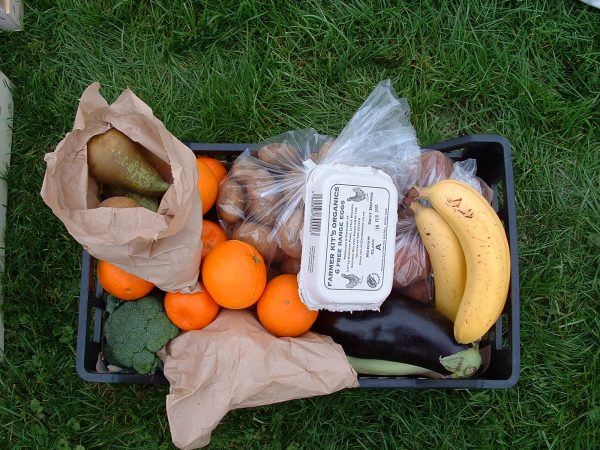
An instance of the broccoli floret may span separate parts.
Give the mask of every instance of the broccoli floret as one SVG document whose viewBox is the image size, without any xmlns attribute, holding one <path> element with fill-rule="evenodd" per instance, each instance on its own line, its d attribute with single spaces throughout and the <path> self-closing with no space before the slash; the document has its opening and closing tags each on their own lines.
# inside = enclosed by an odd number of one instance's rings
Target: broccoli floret
<svg viewBox="0 0 600 450">
<path fill-rule="evenodd" d="M 147 374 L 154 371 L 158 363 L 155 353 L 161 349 L 167 342 L 177 336 L 180 330 L 170 322 L 164 310 L 162 300 L 157 294 L 151 294 L 139 300 L 126 302 L 119 306 L 110 314 L 105 323 L 104 332 L 106 339 L 106 344 L 104 350 L 107 361 L 111 364 L 124 368 L 130 368 L 141 374 Z"/>
</svg>

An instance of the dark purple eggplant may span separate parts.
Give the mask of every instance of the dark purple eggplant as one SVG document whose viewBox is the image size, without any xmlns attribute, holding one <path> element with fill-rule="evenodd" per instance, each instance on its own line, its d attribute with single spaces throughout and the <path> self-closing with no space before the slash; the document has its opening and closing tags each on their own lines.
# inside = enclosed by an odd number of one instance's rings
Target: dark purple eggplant
<svg viewBox="0 0 600 450">
<path fill-rule="evenodd" d="M 348 356 L 397 362 L 422 367 L 441 374 L 462 377 L 473 375 L 481 364 L 481 357 L 477 348 L 469 345 L 458 344 L 453 338 L 453 323 L 446 318 L 434 308 L 393 293 L 383 304 L 380 311 L 344 312 L 321 311 L 311 330 L 330 336 L 336 343 L 340 344 Z"/>
</svg>

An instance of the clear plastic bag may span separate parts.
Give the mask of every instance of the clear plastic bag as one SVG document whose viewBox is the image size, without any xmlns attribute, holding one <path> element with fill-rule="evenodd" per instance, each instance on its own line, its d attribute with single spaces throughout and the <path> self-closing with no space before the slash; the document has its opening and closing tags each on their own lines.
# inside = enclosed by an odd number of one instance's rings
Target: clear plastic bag
<svg viewBox="0 0 600 450">
<path fill-rule="evenodd" d="M 300 259 L 301 251 L 301 233 L 303 226 L 304 198 L 304 187 L 308 170 L 303 161 L 310 160 L 317 164 L 320 159 L 319 152 L 325 152 L 334 140 L 330 137 L 318 134 L 313 128 L 286 132 L 269 140 L 262 145 L 248 149 L 236 159 L 226 179 L 220 189 L 217 204 L 219 218 L 232 238 L 250 243 L 261 253 L 267 263 L 280 263 L 285 256 L 292 259 Z"/>
<path fill-rule="evenodd" d="M 394 288 L 403 292 L 415 299 L 426 302 L 432 300 L 432 284 L 430 278 L 431 268 L 425 247 L 419 235 L 414 218 L 414 214 L 410 208 L 401 207 L 399 211 L 399 218 L 397 226 L 396 243 L 395 247 Z M 477 165 L 474 159 L 454 162 L 441 152 L 437 151 L 424 150 L 421 155 L 421 167 L 416 185 L 423 187 L 429 186 L 439 181 L 450 178 L 465 182 L 484 195 L 487 200 L 491 202 L 493 193 L 490 187 L 476 176 Z"/>
<path fill-rule="evenodd" d="M 253 244 L 263 256 L 268 264 L 283 264 L 288 272 L 298 268 L 301 255 L 305 188 L 308 175 L 317 164 L 341 164 L 353 166 L 367 166 L 382 170 L 391 177 L 401 196 L 416 182 L 420 160 L 420 152 L 415 131 L 409 120 L 409 107 L 406 99 L 398 99 L 388 79 L 376 87 L 336 139 L 323 135 L 312 129 L 289 131 L 248 149 L 237 158 L 220 190 L 217 206 L 220 219 L 232 237 Z"/>
<path fill-rule="evenodd" d="M 469 159 L 462 161 L 458 161 L 454 163 L 453 171 L 449 178 L 464 182 L 474 188 L 477 192 L 481 193 L 491 204 L 493 196 L 493 191 L 485 182 L 476 176 L 477 164 L 475 159 Z"/>
</svg>

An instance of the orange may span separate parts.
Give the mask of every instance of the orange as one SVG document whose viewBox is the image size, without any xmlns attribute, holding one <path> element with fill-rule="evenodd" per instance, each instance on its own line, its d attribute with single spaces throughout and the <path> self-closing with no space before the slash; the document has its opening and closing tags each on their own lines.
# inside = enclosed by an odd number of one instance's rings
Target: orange
<svg viewBox="0 0 600 450">
<path fill-rule="evenodd" d="M 219 311 L 219 306 L 212 298 L 206 290 L 189 294 L 170 292 L 165 295 L 164 304 L 166 313 L 172 323 L 182 330 L 186 331 L 202 329 L 209 324 L 216 318 Z"/>
<path fill-rule="evenodd" d="M 154 284 L 138 277 L 130 274 L 116 266 L 104 260 L 100 260 L 97 267 L 98 279 L 105 291 L 121 300 L 136 300 L 145 296 L 154 288 Z"/>
<path fill-rule="evenodd" d="M 259 299 L 266 285 L 266 266 L 260 253 L 250 244 L 236 240 L 229 240 L 216 245 L 206 257 L 202 265 L 202 282 L 212 297 L 220 306 L 231 309 L 242 309 L 252 305 Z"/>
<path fill-rule="evenodd" d="M 264 291 L 257 304 L 257 313 L 261 323 L 267 331 L 278 337 L 294 337 L 299 336 L 308 331 L 315 321 L 318 315 L 318 311 L 311 311 L 302 303 L 298 291 L 298 284 L 296 275 L 286 274 L 277 277 L 268 282 Z"/>
<path fill-rule="evenodd" d="M 202 259 L 218 244 L 227 240 L 228 238 L 225 232 L 221 226 L 216 223 L 207 220 L 203 220 L 202 225 L 201 239 L 203 244 L 202 253 Z"/>
<path fill-rule="evenodd" d="M 198 190 L 199 190 L 202 202 L 202 210 L 203 214 L 209 211 L 215 203 L 217 197 L 219 185 L 217 179 L 211 170 L 206 164 L 206 163 L 197 157 L 196 161 L 198 173 Z"/>
<path fill-rule="evenodd" d="M 226 176 L 227 174 L 227 170 L 222 162 L 214 158 L 205 156 L 198 157 L 198 159 L 202 160 L 209 168 L 213 173 L 219 184 Z"/>
</svg>

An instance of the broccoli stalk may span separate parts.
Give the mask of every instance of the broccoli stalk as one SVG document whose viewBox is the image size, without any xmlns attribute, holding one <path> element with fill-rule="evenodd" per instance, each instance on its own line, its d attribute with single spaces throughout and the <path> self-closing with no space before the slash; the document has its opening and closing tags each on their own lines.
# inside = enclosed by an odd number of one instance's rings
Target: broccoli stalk
<svg viewBox="0 0 600 450">
<path fill-rule="evenodd" d="M 157 368 L 158 361 L 155 354 L 170 340 L 177 336 L 179 332 L 178 328 L 170 322 L 164 310 L 162 300 L 157 294 L 151 294 L 139 300 L 125 302 L 111 313 L 105 322 L 104 331 L 106 342 L 104 353 L 109 363 L 120 367 L 133 369 L 136 373 L 145 374 L 153 372 Z"/>
</svg>

